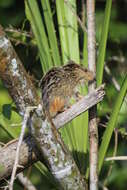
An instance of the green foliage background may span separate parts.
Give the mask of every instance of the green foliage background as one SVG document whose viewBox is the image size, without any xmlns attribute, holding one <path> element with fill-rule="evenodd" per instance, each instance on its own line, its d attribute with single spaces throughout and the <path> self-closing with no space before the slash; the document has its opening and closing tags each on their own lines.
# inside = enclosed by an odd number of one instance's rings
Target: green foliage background
<svg viewBox="0 0 127 190">
<path fill-rule="evenodd" d="M 59 66 L 66 63 L 69 59 L 73 59 L 75 62 L 84 64 L 87 68 L 87 33 L 80 28 L 82 27 L 78 24 L 76 14 L 83 20 L 80 16 L 83 14 L 81 1 L 69 0 L 69 5 L 62 0 L 60 1 L 42 0 L 38 1 L 32 0 L 21 1 L 13 0 L 0 0 L 0 23 L 5 27 L 6 31 L 26 69 L 38 82 L 42 75 L 54 66 Z M 114 163 L 111 175 L 107 178 L 107 172 L 111 163 L 103 161 L 105 156 L 112 156 L 114 148 L 114 128 L 119 128 L 118 144 L 117 155 L 126 155 L 126 142 L 127 108 L 127 102 L 123 101 L 127 88 L 127 54 L 126 50 L 127 46 L 127 27 L 126 23 L 127 19 L 126 13 L 127 9 L 127 2 L 118 0 L 112 2 L 111 0 L 105 1 L 96 0 L 96 31 L 97 53 L 97 85 L 99 86 L 102 82 L 102 81 L 106 83 L 106 96 L 103 102 L 98 107 L 98 116 L 100 120 L 100 125 L 105 124 L 108 128 L 99 127 L 99 157 L 100 183 L 103 184 L 104 179 L 107 179 L 107 186 L 111 189 L 125 189 L 126 187 L 127 174 L 126 162 L 118 161 Z M 65 126 L 61 131 L 62 136 L 66 144 L 68 145 L 81 172 L 88 177 L 89 170 L 88 159 L 89 146 L 88 139 L 88 114 L 87 112 L 75 119 L 69 126 Z M 15 109 L 15 105 L 0 80 L 0 141 L 6 143 L 12 138 L 18 137 L 20 131 L 21 119 Z M 32 167 L 30 174 L 31 182 L 36 185 L 37 189 L 42 186 L 46 189 L 54 189 L 55 187 L 53 179 L 45 166 L 39 162 Z M 112 83 L 110 78 L 104 71 L 104 65 L 105 61 L 109 68 L 110 68 L 111 74 L 117 80 L 121 87 L 121 92 L 117 91 Z M 17 179 L 15 184 L 15 188 L 22 189 L 22 188 Z M 87 94 L 87 87 L 83 88 L 81 93 Z M 28 32 L 28 36 L 24 31 Z M 24 174 L 27 174 L 27 169 Z M 17 124 L 14 126 L 11 124 Z"/>
</svg>

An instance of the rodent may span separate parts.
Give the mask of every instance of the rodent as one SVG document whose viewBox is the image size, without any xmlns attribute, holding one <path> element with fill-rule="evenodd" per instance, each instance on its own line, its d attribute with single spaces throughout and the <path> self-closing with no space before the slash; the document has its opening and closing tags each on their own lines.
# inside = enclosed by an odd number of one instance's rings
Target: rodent
<svg viewBox="0 0 127 190">
<path fill-rule="evenodd" d="M 72 96 L 75 95 L 76 91 L 76 87 L 83 82 L 86 82 L 94 80 L 94 76 L 93 72 L 90 71 L 84 67 L 78 64 L 77 64 L 73 61 L 69 61 L 67 64 L 60 67 L 54 67 L 47 72 L 41 80 L 40 85 L 40 86 L 42 90 L 42 98 L 43 106 L 44 110 L 48 113 L 48 117 L 52 118 L 56 116 L 60 111 L 61 113 L 64 109 L 65 108 L 69 106 L 69 101 Z"/>
</svg>

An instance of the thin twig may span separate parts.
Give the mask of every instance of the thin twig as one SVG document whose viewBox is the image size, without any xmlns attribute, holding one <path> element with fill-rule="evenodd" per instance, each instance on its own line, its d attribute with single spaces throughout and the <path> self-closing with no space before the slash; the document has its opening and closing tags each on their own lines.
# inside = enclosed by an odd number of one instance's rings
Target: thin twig
<svg viewBox="0 0 127 190">
<path fill-rule="evenodd" d="M 127 156 L 117 156 L 113 157 L 108 157 L 104 160 L 107 161 L 119 160 L 120 162 L 120 160 L 122 161 L 126 161 L 127 160 Z"/>
<path fill-rule="evenodd" d="M 15 178 L 16 172 L 18 165 L 19 159 L 20 149 L 23 139 L 25 132 L 26 127 L 29 117 L 30 111 L 34 109 L 32 108 L 37 108 L 35 107 L 29 107 L 25 109 L 27 110 L 26 111 L 24 115 L 23 125 L 22 126 L 20 135 L 16 151 L 15 159 L 13 168 L 10 182 L 9 186 L 9 190 L 13 190 L 13 185 Z"/>
<path fill-rule="evenodd" d="M 118 135 L 119 133 L 122 137 L 123 138 L 127 139 L 127 133 L 125 129 L 126 129 L 126 125 L 124 128 L 117 129 Z M 107 124 L 99 123 L 99 127 L 103 127 L 106 128 L 107 126 Z M 114 128 L 114 132 L 115 134 L 115 130 Z"/>
<path fill-rule="evenodd" d="M 20 29 L 16 29 L 12 27 L 9 27 L 5 29 L 5 32 L 9 32 L 18 34 L 19 35 L 24 35 L 26 37 L 32 38 L 33 37 L 31 33 Z"/>
<path fill-rule="evenodd" d="M 111 80 L 114 85 L 116 89 L 116 90 L 120 91 L 120 86 L 114 77 L 113 77 L 109 68 L 106 64 L 104 68 L 106 73 L 110 76 Z"/>
<path fill-rule="evenodd" d="M 96 106 L 95 106 L 89 110 L 89 128 L 90 146 L 90 190 L 97 190 L 98 188 L 98 134 L 96 118 Z M 94 73 L 96 73 L 96 61 L 95 56 L 96 58 L 95 46 L 96 42 L 95 37 L 95 0 L 87 0 L 87 26 L 88 30 L 87 34 L 88 36 L 88 66 L 90 70 Z M 89 85 L 89 91 L 91 91 L 95 89 L 96 85 L 95 83 L 91 83 L 93 84 Z"/>
<path fill-rule="evenodd" d="M 85 31 L 87 34 L 87 30 L 80 18 L 75 12 L 73 9 L 72 5 L 70 4 L 71 3 L 66 0 L 64 0 L 64 1 L 70 9 L 71 11 L 74 15 L 76 17 L 77 21 L 82 29 L 84 33 Z"/>
<path fill-rule="evenodd" d="M 107 76 L 108 74 L 113 84 L 117 91 L 120 91 L 120 86 L 117 80 L 114 76 L 113 77 L 109 67 L 106 65 L 105 64 L 104 70 L 105 69 L 106 74 L 107 72 Z M 127 103 L 127 96 L 125 96 L 125 100 Z"/>
<path fill-rule="evenodd" d="M 119 130 L 115 129 L 115 144 L 113 153 L 113 157 L 116 156 L 117 152 L 118 144 L 118 131 Z M 108 171 L 107 176 L 105 179 L 103 184 L 105 185 L 103 186 L 106 186 L 108 181 L 108 179 L 111 174 L 113 166 L 114 161 L 112 161 Z"/>
<path fill-rule="evenodd" d="M 8 185 L 4 185 L 6 186 L 1 186 L 0 189 L 5 190 L 9 189 L 8 188 Z"/>
<path fill-rule="evenodd" d="M 23 175 L 23 173 L 21 173 L 17 175 L 17 177 L 20 182 L 25 188 L 25 189 L 30 190 L 36 190 L 35 186 L 34 186 L 28 178 Z"/>
<path fill-rule="evenodd" d="M 28 169 L 26 176 L 27 179 L 29 180 L 31 172 L 32 172 L 32 167 L 31 165 Z M 27 188 L 27 186 L 25 186 L 24 190 L 28 189 Z"/>
<path fill-rule="evenodd" d="M 5 146 L 1 148 L 0 153 L 0 164 L 3 169 L 1 170 L 0 175 L 0 184 L 6 181 L 11 175 L 15 159 L 16 150 L 18 142 L 18 139 L 16 139 L 8 142 Z M 33 137 L 30 135 L 26 137 L 24 137 L 21 147 L 20 152 L 20 156 L 19 161 L 21 166 L 22 164 L 23 168 L 19 168 L 18 166 L 16 173 L 18 173 L 22 171 L 26 168 L 39 160 L 40 156 L 39 158 L 40 154 L 38 154 L 37 147 Z"/>
<path fill-rule="evenodd" d="M 98 183 L 100 184 L 98 184 L 101 189 L 104 190 L 110 190 L 100 182 Z"/>
</svg>

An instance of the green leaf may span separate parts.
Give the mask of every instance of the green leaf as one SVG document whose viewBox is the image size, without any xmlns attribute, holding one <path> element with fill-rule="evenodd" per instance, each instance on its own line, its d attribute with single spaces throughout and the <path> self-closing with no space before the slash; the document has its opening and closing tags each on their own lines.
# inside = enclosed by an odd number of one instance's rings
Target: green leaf
<svg viewBox="0 0 127 190">
<path fill-rule="evenodd" d="M 32 0 L 26 0 L 25 3 L 25 9 L 26 15 L 29 20 L 31 24 L 32 29 L 36 39 L 39 51 L 40 57 L 41 62 L 44 73 L 45 72 L 53 65 L 49 46 L 48 41 L 45 30 L 44 24 L 43 24 L 41 16 L 37 2 L 38 1 Z"/>
<path fill-rule="evenodd" d="M 5 0 L 7 1 L 3 0 L 0 0 L 0 7 L 3 8 L 8 8 L 14 4 L 15 2 L 15 0 Z"/>
<path fill-rule="evenodd" d="M 54 65 L 59 66 L 61 65 L 61 62 L 59 53 L 57 41 L 56 36 L 55 29 L 52 16 L 50 5 L 49 0 L 41 0 L 41 2 L 43 10 L 45 21 L 45 23 L 48 35 L 48 38 L 51 50 L 51 54 L 53 59 Z"/>
<path fill-rule="evenodd" d="M 99 151 L 99 171 L 101 170 L 104 159 L 105 156 L 109 145 L 110 141 L 113 131 L 114 127 L 115 128 L 119 112 L 120 112 L 120 109 L 124 98 L 126 94 L 127 88 L 127 74 L 125 78 L 125 79 L 121 87 L 121 89 L 116 99 L 112 112 L 110 119 L 108 123 L 105 131 L 103 137 Z"/>
<path fill-rule="evenodd" d="M 64 0 L 56 0 L 56 9 L 58 24 L 59 33 L 60 37 L 61 51 L 62 55 L 63 63 L 66 63 L 68 61 L 69 57 L 69 50 L 68 43 L 67 30 L 67 26 L 66 22 L 65 13 Z"/>
<path fill-rule="evenodd" d="M 11 107 L 12 109 L 11 104 L 4 104 L 2 108 L 2 112 L 4 116 L 5 117 L 10 120 L 11 116 L 11 110 L 12 112 Z"/>
<path fill-rule="evenodd" d="M 67 35 L 68 40 L 69 56 L 70 59 L 76 61 L 74 62 L 78 63 L 80 62 L 79 49 L 79 45 L 78 32 L 77 21 L 76 2 L 75 0 L 70 0 L 65 2 L 65 18 Z"/>
<path fill-rule="evenodd" d="M 99 53 L 97 59 L 97 70 L 96 74 L 97 78 L 97 86 L 101 85 L 103 76 L 104 64 L 105 55 L 107 40 L 109 28 L 109 24 L 111 11 L 112 0 L 107 0 L 106 3 L 105 13 L 104 17 L 104 21 L 102 26 L 101 41 L 100 39 L 99 49 Z"/>
</svg>

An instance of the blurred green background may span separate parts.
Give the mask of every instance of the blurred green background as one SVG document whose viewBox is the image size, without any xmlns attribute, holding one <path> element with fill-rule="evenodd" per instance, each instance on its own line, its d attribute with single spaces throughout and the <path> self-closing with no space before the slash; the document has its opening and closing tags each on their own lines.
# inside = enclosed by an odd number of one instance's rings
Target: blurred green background
<svg viewBox="0 0 127 190">
<path fill-rule="evenodd" d="M 117 84 L 121 85 L 125 76 L 127 73 L 127 0 L 113 0 L 111 12 L 111 16 L 109 30 L 106 53 L 105 62 L 110 70 L 111 75 L 108 75 L 105 70 L 103 80 L 106 84 L 106 96 L 98 112 L 99 122 L 100 122 L 99 131 L 99 139 L 101 143 L 103 133 L 105 129 L 103 126 L 108 122 L 112 109 L 114 102 L 115 97 L 117 96 L 118 92 L 115 87 L 111 80 L 111 76 L 119 83 Z M 5 29 L 10 39 L 13 44 L 16 51 L 23 63 L 26 69 L 30 74 L 33 78 L 34 83 L 38 88 L 38 83 L 42 76 L 44 71 L 42 69 L 37 47 L 37 43 L 35 39 L 28 20 L 27 19 L 25 13 L 25 8 L 24 1 L 14 0 L 0 0 L 0 23 Z M 20 129 L 21 117 L 14 111 L 15 106 L 12 100 L 4 86 L 0 80 L 0 142 L 5 143 L 14 137 L 18 136 Z M 107 179 L 106 185 L 109 189 L 113 190 L 117 189 L 121 190 L 126 189 L 127 173 L 127 161 L 114 161 L 112 171 L 109 177 L 107 177 L 107 173 L 109 168 L 110 162 L 105 162 L 103 168 L 101 172 L 99 182 L 101 190 L 103 182 Z M 117 121 L 117 128 L 119 128 L 118 137 L 118 144 L 117 155 L 127 155 L 127 150 L 126 146 L 127 140 L 127 136 L 126 132 L 127 128 L 127 99 L 123 103 Z M 37 170 L 33 165 L 30 170 L 29 177 L 34 185 L 40 190 L 42 186 L 46 189 L 53 189 L 53 185 L 49 183 L 49 179 L 44 175 Z M 105 6 L 106 0 L 96 0 L 96 28 L 97 56 L 98 54 L 98 44 L 100 40 L 101 33 Z M 57 20 L 55 11 L 55 4 L 53 0 L 51 0 L 50 3 L 56 30 L 56 34 L 57 38 L 59 39 L 58 31 Z M 112 156 L 114 148 L 114 134 L 113 134 L 108 151 L 107 156 Z M 82 58 L 83 44 L 83 39 L 81 30 L 79 27 L 79 38 L 80 42 L 79 44 L 81 56 Z M 77 11 L 79 16 L 81 17 L 82 6 L 81 6 L 83 1 L 79 0 L 77 2 Z M 17 180 L 15 184 L 15 189 L 23 189 L 18 180 Z M 42 19 L 45 19 L 40 5 L 40 1 L 38 1 L 41 14 L 42 14 Z M 12 124 L 20 124 L 16 126 L 12 126 Z M 26 175 L 29 169 L 25 171 Z M 58 44 L 60 43 L 58 39 Z"/>
</svg>

